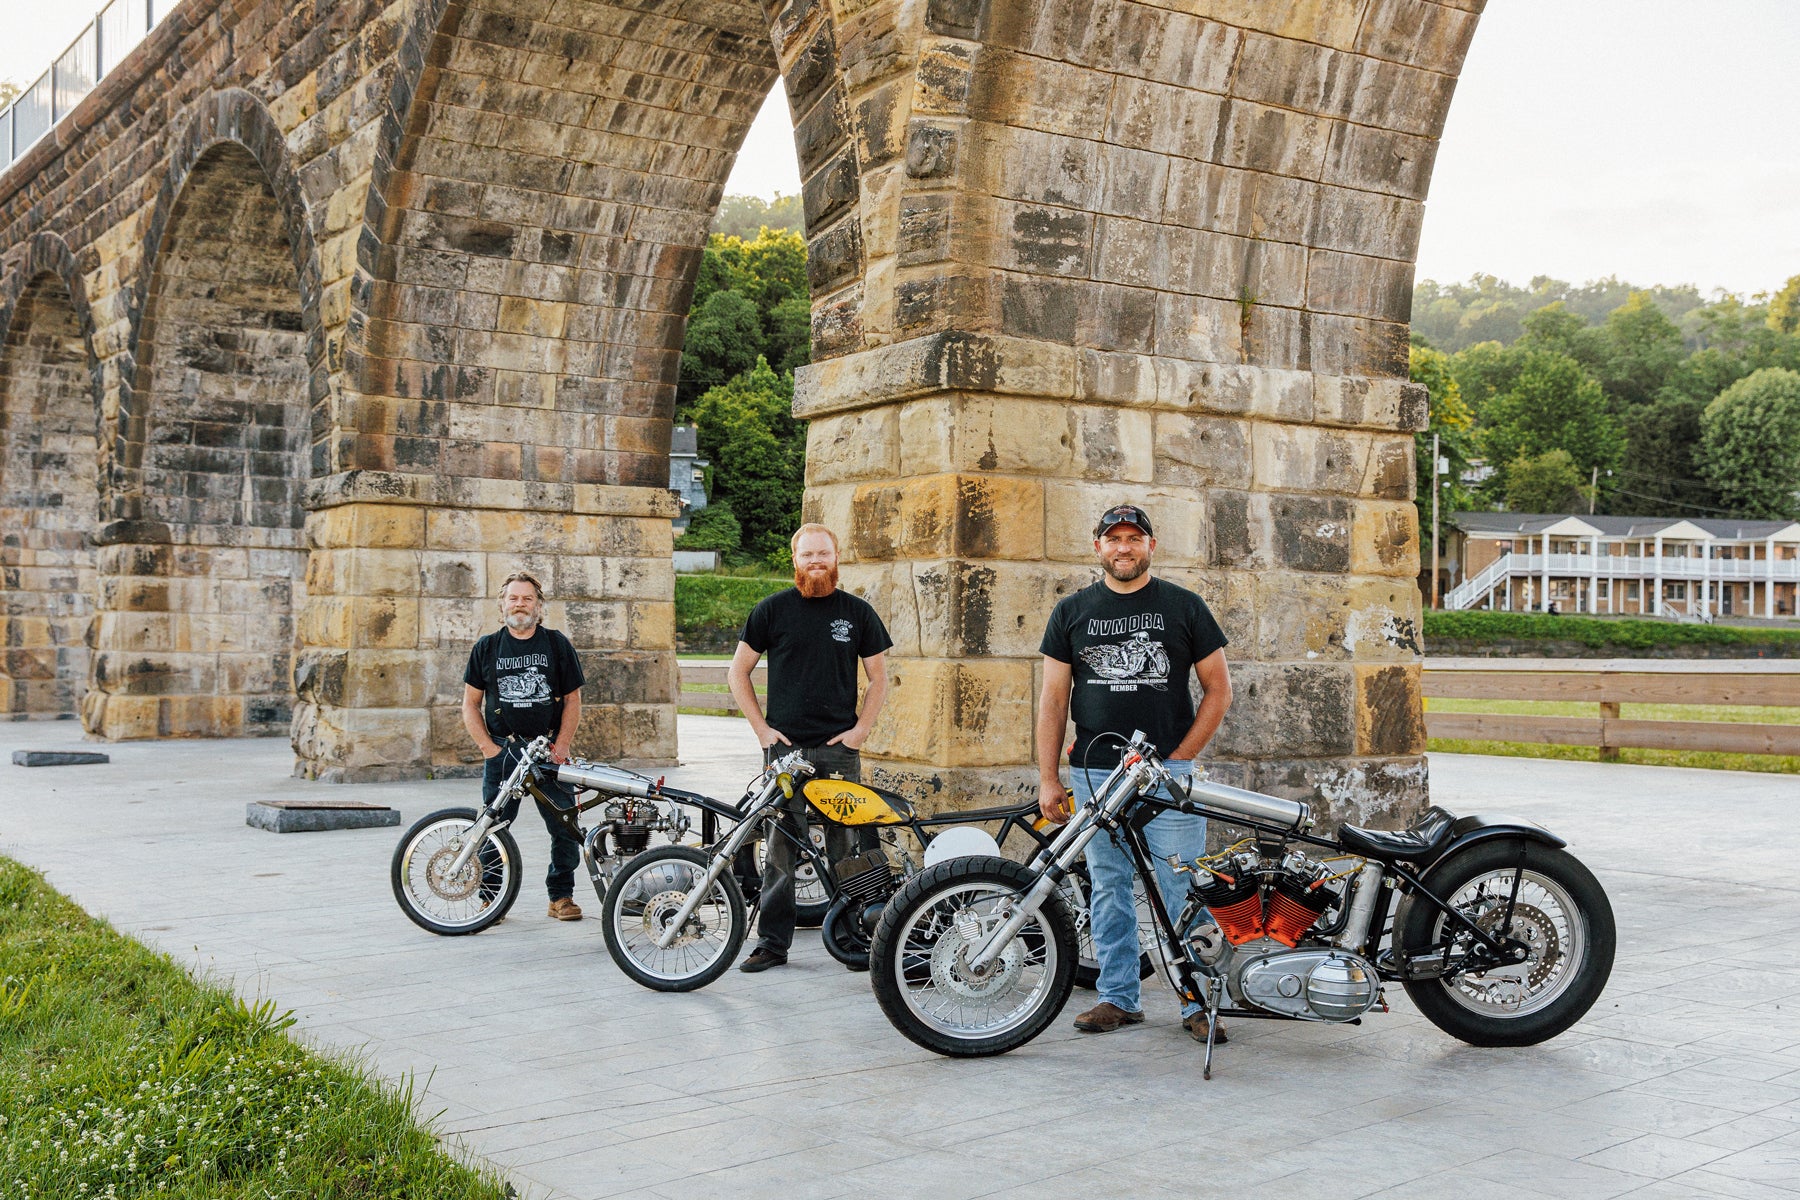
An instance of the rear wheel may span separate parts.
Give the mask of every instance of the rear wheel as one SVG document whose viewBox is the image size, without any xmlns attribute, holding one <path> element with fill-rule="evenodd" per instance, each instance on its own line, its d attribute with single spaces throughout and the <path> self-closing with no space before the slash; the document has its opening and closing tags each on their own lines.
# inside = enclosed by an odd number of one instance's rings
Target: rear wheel
<svg viewBox="0 0 1800 1200">
<path fill-rule="evenodd" d="M 1072 989 L 1076 961 L 1075 924 L 1059 896 L 1052 895 L 983 973 L 974 971 L 968 960 L 1038 877 L 1020 863 L 993 857 L 959 857 L 938 864 L 915 877 L 889 902 L 875 931 L 871 951 L 871 980 L 877 999 L 891 1023 L 915 1044 L 948 1056 L 986 1056 L 1005 1052 L 1036 1038 L 1061 1012 Z"/>
<path fill-rule="evenodd" d="M 1441 1029 L 1470 1044 L 1485 1046 L 1533 1045 L 1560 1034 L 1582 1017 L 1599 997 L 1610 974 L 1616 943 L 1614 917 L 1602 887 L 1584 865 L 1562 850 L 1533 842 L 1501 841 L 1480 844 L 1438 865 L 1423 880 L 1426 888 L 1485 931 L 1525 942 L 1531 953 L 1526 962 L 1480 971 L 1464 971 L 1446 979 L 1408 980 L 1403 985 L 1421 1013 Z M 1426 954 L 1450 941 L 1453 961 L 1475 940 L 1427 900 L 1408 895 L 1396 913 L 1394 940 L 1406 957 Z M 1516 869 L 1521 870 L 1509 927 L 1507 911 Z"/>
<path fill-rule="evenodd" d="M 621 970 L 642 986 L 661 991 L 690 991 L 706 986 L 729 968 L 745 938 L 747 929 L 746 909 L 735 879 L 728 870 L 712 883 L 675 938 L 664 948 L 657 941 L 675 919 L 691 892 L 701 885 L 710 861 L 708 854 L 695 847 L 670 845 L 647 850 L 628 862 L 608 889 L 603 905 L 603 931 L 609 952 Z"/>
<path fill-rule="evenodd" d="M 451 808 L 433 812 L 417 821 L 404 833 L 391 858 L 390 881 L 395 898 L 408 918 L 424 929 L 445 936 L 471 935 L 501 920 L 517 898 L 521 884 L 519 848 L 508 829 L 490 830 L 476 853 L 469 856 L 460 871 L 451 871 L 480 815 L 473 808 Z"/>
</svg>

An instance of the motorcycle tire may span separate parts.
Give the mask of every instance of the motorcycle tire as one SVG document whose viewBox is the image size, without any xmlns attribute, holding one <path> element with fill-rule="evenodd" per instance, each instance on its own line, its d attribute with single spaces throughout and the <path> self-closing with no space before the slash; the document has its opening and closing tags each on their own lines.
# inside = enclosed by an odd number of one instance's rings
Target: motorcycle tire
<svg viewBox="0 0 1800 1200">
<path fill-rule="evenodd" d="M 508 829 L 489 830 L 485 845 L 454 879 L 445 872 L 462 848 L 462 838 L 478 819 L 477 809 L 460 807 L 438 810 L 419 819 L 403 834 L 392 855 L 389 878 L 395 899 L 407 917 L 422 928 L 445 937 L 477 933 L 502 919 L 516 900 L 522 883 L 520 850 Z"/>
<path fill-rule="evenodd" d="M 668 992 L 693 991 L 713 982 L 730 967 L 745 939 L 748 925 L 743 897 L 733 873 L 726 871 L 712 886 L 711 893 L 689 919 L 689 930 L 667 949 L 658 948 L 654 941 L 682 904 L 695 881 L 705 873 L 711 856 L 697 847 L 668 845 L 649 849 L 634 857 L 617 873 L 602 905 L 602 927 L 609 954 L 625 974 L 647 989 Z"/>
<path fill-rule="evenodd" d="M 1097 987 L 1100 970 L 1091 935 L 1089 904 L 1091 885 L 1085 864 L 1077 863 L 1071 869 L 1060 892 L 1076 923 L 1078 960 L 1074 978 L 1075 987 L 1092 991 Z M 1138 910 L 1140 953 L 1138 967 L 1140 980 L 1148 978 L 1156 972 L 1156 964 L 1149 949 L 1144 948 L 1146 936 L 1153 939 L 1156 935 L 1145 907 L 1147 903 L 1141 881 L 1134 880 L 1134 897 Z"/>
<path fill-rule="evenodd" d="M 1430 892 L 1481 921 L 1497 922 L 1509 896 L 1516 867 L 1523 866 L 1513 921 L 1513 934 L 1532 945 L 1533 958 L 1520 966 L 1486 974 L 1465 973 L 1449 979 L 1407 980 L 1403 986 L 1421 1013 L 1437 1027 L 1468 1044 L 1493 1047 L 1534 1045 L 1560 1034 L 1582 1017 L 1598 999 L 1609 977 L 1616 948 L 1615 918 L 1603 889 L 1589 870 L 1570 854 L 1540 843 L 1511 841 L 1483 842 L 1435 866 L 1421 881 Z M 1434 904 L 1416 896 L 1406 896 L 1396 910 L 1394 944 L 1402 949 L 1401 957 L 1426 953 L 1439 943 L 1447 918 Z"/>
<path fill-rule="evenodd" d="M 973 925 L 979 938 L 997 925 L 1000 902 L 1023 895 L 1038 878 L 1021 863 L 996 857 L 972 856 L 943 861 L 912 878 L 887 905 L 873 937 L 870 958 L 872 987 L 885 1015 L 905 1037 L 930 1051 L 955 1058 L 1001 1054 L 1031 1041 L 1058 1017 L 1072 992 L 1076 962 L 1076 926 L 1061 898 L 1053 894 L 995 961 L 995 974 L 982 980 L 958 968 L 973 939 L 965 935 Z M 955 1004 L 970 1001 L 968 1014 L 957 1013 Z"/>
<path fill-rule="evenodd" d="M 861 922 L 862 904 L 854 904 L 846 897 L 839 897 L 829 908 L 821 924 L 821 940 L 828 953 L 837 961 L 853 971 L 861 972 L 869 970 L 870 956 L 870 937 Z"/>
</svg>

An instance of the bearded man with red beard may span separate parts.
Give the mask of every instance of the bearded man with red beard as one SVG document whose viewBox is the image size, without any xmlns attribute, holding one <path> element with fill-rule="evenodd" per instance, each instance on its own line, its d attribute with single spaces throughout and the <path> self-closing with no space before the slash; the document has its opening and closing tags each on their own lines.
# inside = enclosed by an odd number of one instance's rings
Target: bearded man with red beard
<svg viewBox="0 0 1800 1200">
<path fill-rule="evenodd" d="M 876 720 L 886 695 L 885 654 L 893 642 L 879 617 L 867 602 L 838 588 L 838 542 L 831 530 L 821 524 L 803 524 L 791 540 L 795 586 L 760 601 L 747 619 L 728 674 L 730 692 L 758 738 L 766 760 L 799 749 L 823 777 L 860 782 L 860 750 Z M 761 883 L 758 941 L 739 969 L 754 973 L 786 963 L 796 924 L 794 844 L 779 836 L 770 838 Z M 868 846 L 850 830 L 831 825 L 827 832 L 827 856 L 833 863 Z M 780 821 L 796 840 L 810 836 L 803 801 L 796 793 Z M 766 715 L 754 691 L 750 675 L 765 653 L 769 659 Z M 869 684 L 860 715 L 856 708 L 858 662 L 868 675 Z"/>
</svg>

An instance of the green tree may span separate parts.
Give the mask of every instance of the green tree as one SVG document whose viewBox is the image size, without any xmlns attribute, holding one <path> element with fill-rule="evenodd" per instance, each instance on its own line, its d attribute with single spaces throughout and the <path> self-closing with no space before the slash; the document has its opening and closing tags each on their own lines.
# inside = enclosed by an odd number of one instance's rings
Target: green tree
<svg viewBox="0 0 1800 1200">
<path fill-rule="evenodd" d="M 1565 450 L 1581 473 L 1617 467 L 1625 447 L 1624 432 L 1609 412 L 1602 387 L 1574 359 L 1551 351 L 1526 351 L 1511 389 L 1489 401 L 1481 412 L 1481 443 L 1495 471 L 1489 489 L 1491 494 L 1503 497 L 1511 492 L 1507 476 L 1518 459 L 1535 459 L 1555 449 Z"/>
<path fill-rule="evenodd" d="M 1651 401 L 1675 370 L 1685 353 L 1681 331 L 1654 301 L 1648 292 L 1633 292 L 1624 304 L 1609 314 L 1594 340 L 1594 361 L 1588 365 L 1581 354 L 1573 355 L 1591 370 L 1615 405 L 1615 411 L 1626 411 Z"/>
<path fill-rule="evenodd" d="M 791 371 L 810 360 L 810 297 L 806 277 L 806 245 L 797 233 L 764 229 L 748 240 L 735 236 L 713 234 L 702 254 L 690 309 L 677 398 L 677 410 L 685 410 L 708 388 L 724 382 L 749 369 L 760 354 L 782 371 Z"/>
<path fill-rule="evenodd" d="M 759 356 L 753 368 L 702 394 L 692 411 L 700 453 L 714 463 L 715 498 L 728 504 L 741 526 L 741 548 L 762 557 L 784 543 L 797 525 L 804 487 L 805 425 L 792 417 L 793 385 L 791 377 L 778 374 Z"/>
<path fill-rule="evenodd" d="M 1531 458 L 1520 456 L 1507 465 L 1505 501 L 1511 511 L 1526 513 L 1553 513 L 1570 511 L 1585 502 L 1582 474 L 1567 451 L 1557 448 Z"/>
<path fill-rule="evenodd" d="M 727 554 L 736 553 L 742 542 L 742 529 L 728 501 L 711 501 L 691 517 L 686 530 L 677 542 L 677 548 L 684 550 L 712 550 Z"/>
<path fill-rule="evenodd" d="M 1517 344 L 1522 349 L 1546 350 L 1561 353 L 1586 365 L 1596 357 L 1594 332 L 1586 318 L 1570 310 L 1564 302 L 1559 300 L 1537 309 L 1522 321 L 1523 333 Z"/>
<path fill-rule="evenodd" d="M 1707 407 L 1701 419 L 1701 445 L 1696 459 L 1727 508 L 1742 517 L 1764 519 L 1800 518 L 1800 372 L 1766 367 L 1733 384 Z"/>
<path fill-rule="evenodd" d="M 715 290 L 690 313 L 681 364 L 682 391 L 691 394 L 725 382 L 751 368 L 761 353 L 763 334 L 762 318 L 755 305 L 737 290 Z"/>
<path fill-rule="evenodd" d="M 1778 333 L 1791 335 L 1800 333 L 1800 274 L 1787 279 L 1785 286 L 1771 298 L 1766 321 L 1768 329 Z"/>
<path fill-rule="evenodd" d="M 1627 424 L 1628 446 L 1613 489 L 1605 499 L 1609 512 L 1702 516 L 1718 512 L 1722 503 L 1694 458 L 1701 438 L 1701 417 L 1710 399 L 1683 395 L 1666 388 L 1655 401 L 1633 412 Z"/>
<path fill-rule="evenodd" d="M 1415 500 L 1419 516 L 1419 528 L 1428 532 L 1431 527 L 1431 503 L 1433 434 L 1437 437 L 1438 453 L 1449 460 L 1447 474 L 1437 480 L 1442 513 L 1462 511 L 1472 507 L 1472 497 L 1460 480 L 1474 452 L 1474 419 L 1462 399 L 1460 386 L 1451 370 L 1449 357 L 1429 347 L 1414 346 L 1409 350 L 1410 380 L 1426 387 L 1429 398 L 1428 428 L 1415 435 L 1416 478 L 1419 482 Z"/>
</svg>

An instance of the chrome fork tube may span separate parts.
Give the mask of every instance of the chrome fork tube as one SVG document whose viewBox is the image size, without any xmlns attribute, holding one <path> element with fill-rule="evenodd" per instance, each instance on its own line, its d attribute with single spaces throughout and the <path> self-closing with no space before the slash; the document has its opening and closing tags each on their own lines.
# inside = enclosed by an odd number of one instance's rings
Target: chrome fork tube
<svg viewBox="0 0 1800 1200">
<path fill-rule="evenodd" d="M 461 873 L 495 823 L 500 797 L 510 797 L 523 783 L 524 778 L 537 756 L 549 743 L 541 736 L 526 747 L 510 775 L 497 793 L 495 802 L 485 807 L 467 836 L 469 840 L 451 864 L 448 873 L 452 879 Z"/>
<path fill-rule="evenodd" d="M 1047 855 L 1059 870 L 1051 873 L 1045 864 L 1036 882 L 967 961 L 970 969 L 978 975 L 987 970 L 1017 935 L 1024 925 L 1038 913 L 1046 899 L 1055 892 L 1067 870 L 1101 831 L 1100 817 L 1116 818 L 1126 805 L 1139 791 L 1147 765 L 1141 761 L 1128 767 L 1123 764 L 1108 777 L 1092 804 L 1083 807 L 1058 838 L 1034 859 L 1034 865 Z"/>
<path fill-rule="evenodd" d="M 756 827 L 762 824 L 779 789 L 779 777 L 771 779 L 748 812 L 710 860 L 700 881 L 693 887 L 675 915 L 656 938 L 656 945 L 661 950 L 669 947 L 716 882 L 724 873 Z"/>
</svg>

